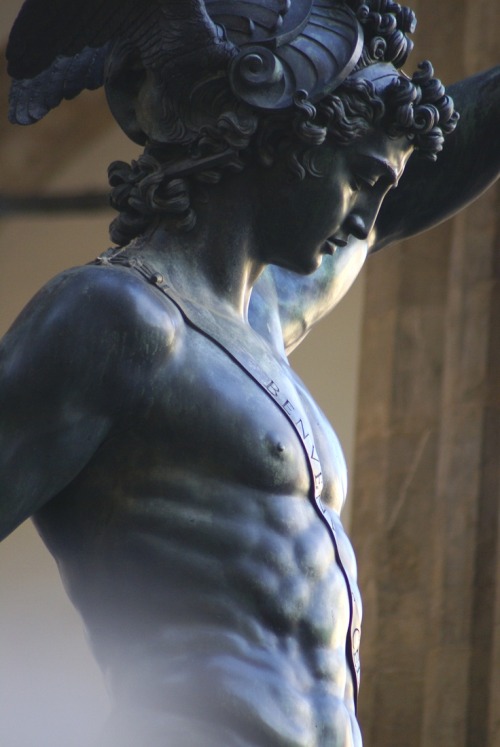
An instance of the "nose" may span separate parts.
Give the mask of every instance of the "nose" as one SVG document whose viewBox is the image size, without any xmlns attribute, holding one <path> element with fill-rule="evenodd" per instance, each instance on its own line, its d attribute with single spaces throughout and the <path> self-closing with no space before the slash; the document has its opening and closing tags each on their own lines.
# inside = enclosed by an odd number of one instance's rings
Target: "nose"
<svg viewBox="0 0 500 747">
<path fill-rule="evenodd" d="M 368 229 L 365 219 L 360 215 L 356 213 L 349 214 L 344 222 L 343 228 L 347 235 L 351 235 L 355 238 L 361 240 L 367 239 L 371 225 Z"/>
<path fill-rule="evenodd" d="M 347 235 L 351 235 L 358 240 L 366 240 L 372 230 L 380 208 L 382 200 L 364 200 L 362 204 L 358 203 L 346 217 L 342 228 Z"/>
</svg>

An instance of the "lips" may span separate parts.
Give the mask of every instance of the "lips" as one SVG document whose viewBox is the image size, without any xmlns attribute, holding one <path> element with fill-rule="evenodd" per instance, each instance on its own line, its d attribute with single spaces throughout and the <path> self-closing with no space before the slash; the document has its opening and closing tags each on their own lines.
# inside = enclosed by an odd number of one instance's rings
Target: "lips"
<svg viewBox="0 0 500 747">
<path fill-rule="evenodd" d="M 339 247 L 345 247 L 348 243 L 346 240 L 335 237 L 330 237 L 325 243 L 323 250 L 323 253 L 330 255 L 332 255 L 336 252 Z"/>
<path fill-rule="evenodd" d="M 347 240 L 334 236 L 333 236 L 328 239 L 329 244 L 330 243 L 331 243 L 337 247 L 341 247 L 341 248 L 346 246 L 348 242 Z"/>
</svg>

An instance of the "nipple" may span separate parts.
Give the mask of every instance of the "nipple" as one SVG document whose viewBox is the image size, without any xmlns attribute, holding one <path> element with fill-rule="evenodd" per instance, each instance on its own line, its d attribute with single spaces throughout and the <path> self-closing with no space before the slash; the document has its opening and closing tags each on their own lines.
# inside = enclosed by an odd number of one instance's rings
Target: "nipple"
<svg viewBox="0 0 500 747">
<path fill-rule="evenodd" d="M 283 455 L 286 450 L 286 446 L 284 442 L 280 436 L 275 432 L 267 432 L 265 439 L 267 448 L 270 454 L 277 455 Z"/>
</svg>

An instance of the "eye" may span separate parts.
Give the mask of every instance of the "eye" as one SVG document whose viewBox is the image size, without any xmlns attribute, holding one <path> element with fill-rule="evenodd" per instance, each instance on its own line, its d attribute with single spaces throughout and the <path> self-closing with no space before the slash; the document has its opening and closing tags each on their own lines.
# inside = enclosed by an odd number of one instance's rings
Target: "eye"
<svg viewBox="0 0 500 747">
<path fill-rule="evenodd" d="M 375 187 L 379 180 L 379 176 L 370 176 L 358 174 L 355 174 L 351 180 L 350 187 L 352 191 L 360 191 L 363 187 L 371 189 L 371 188 Z"/>
<path fill-rule="evenodd" d="M 378 182 L 380 177 L 378 176 L 358 175 L 357 178 L 358 182 L 362 184 L 371 188 L 376 186 Z"/>
</svg>

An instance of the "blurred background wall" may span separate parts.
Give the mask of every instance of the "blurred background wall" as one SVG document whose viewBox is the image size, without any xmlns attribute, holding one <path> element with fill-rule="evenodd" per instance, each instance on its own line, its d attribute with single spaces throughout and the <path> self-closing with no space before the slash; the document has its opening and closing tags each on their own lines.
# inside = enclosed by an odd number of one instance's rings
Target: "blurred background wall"
<svg viewBox="0 0 500 747">
<path fill-rule="evenodd" d="M 353 539 L 358 558 L 365 609 L 360 717 L 367 747 L 491 747 L 500 745 L 500 675 L 499 512 L 499 344 L 500 322 L 499 267 L 500 210 L 498 183 L 475 204 L 435 230 L 381 253 L 367 262 L 358 408 L 355 487 L 351 495 L 353 507 Z M 497 0 L 418 0 L 414 4 L 419 21 L 415 61 L 427 56 L 446 84 L 498 63 L 500 10 Z"/>
</svg>

